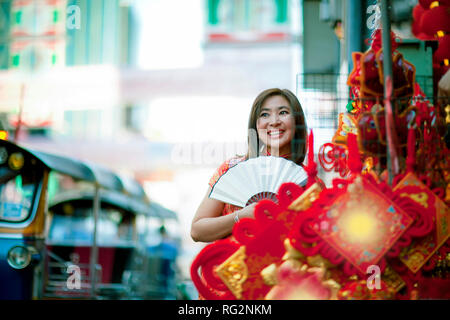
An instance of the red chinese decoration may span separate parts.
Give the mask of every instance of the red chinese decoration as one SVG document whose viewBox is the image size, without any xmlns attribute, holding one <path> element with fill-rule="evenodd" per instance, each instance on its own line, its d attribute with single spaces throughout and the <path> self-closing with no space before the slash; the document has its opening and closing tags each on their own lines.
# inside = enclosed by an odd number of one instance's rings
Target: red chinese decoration
<svg viewBox="0 0 450 320">
<path fill-rule="evenodd" d="M 413 19 L 412 32 L 418 39 L 425 40 L 438 40 L 439 46 L 433 56 L 433 67 L 436 79 L 440 79 L 450 67 L 450 44 L 448 39 L 450 32 L 450 1 L 446 0 L 447 1 L 419 1 L 413 11 Z"/>
<path fill-rule="evenodd" d="M 328 188 L 317 177 L 317 164 L 314 159 L 312 130 L 308 138 L 308 160 L 304 168 L 308 175 L 308 182 L 304 189 L 292 183 L 283 184 L 276 195 L 278 203 L 263 199 L 255 206 L 255 219 L 244 218 L 235 225 L 231 238 L 214 242 L 205 247 L 194 260 L 191 270 L 192 279 L 202 297 L 210 299 L 449 299 L 450 257 L 450 154 L 437 129 L 439 114 L 415 81 L 415 68 L 398 53 L 392 33 L 393 85 L 392 99 L 399 99 L 392 109 L 392 126 L 398 137 L 389 136 L 386 129 L 383 78 L 383 54 L 380 33 L 378 29 L 374 34 L 371 48 L 366 52 L 353 54 L 354 68 L 348 78 L 352 100 L 347 106 L 347 113 L 339 114 L 337 130 L 331 141 L 321 146 L 318 153 L 318 162 L 324 170 L 338 172 L 341 178 L 334 178 Z M 417 31 L 421 24 L 415 26 L 415 32 L 428 36 L 430 32 L 436 32 L 443 49 L 434 56 L 445 59 L 448 42 L 445 8 L 450 5 L 450 1 L 420 1 L 420 5 L 414 9 L 414 21 L 429 21 L 435 15 L 435 23 Z M 388 184 L 385 159 L 393 155 L 385 150 L 389 139 L 395 140 L 398 153 L 398 173 L 393 174 L 393 182 Z"/>
</svg>

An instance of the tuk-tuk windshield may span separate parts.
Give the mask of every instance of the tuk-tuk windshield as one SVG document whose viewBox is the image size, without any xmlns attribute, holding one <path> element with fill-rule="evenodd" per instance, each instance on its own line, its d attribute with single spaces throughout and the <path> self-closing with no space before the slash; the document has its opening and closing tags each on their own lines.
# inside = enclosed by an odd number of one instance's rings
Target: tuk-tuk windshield
<svg viewBox="0 0 450 320">
<path fill-rule="evenodd" d="M 40 178 L 37 172 L 19 171 L 15 171 L 5 166 L 0 166 L 0 222 L 12 222 L 16 223 L 25 221 L 32 214 L 33 201 L 38 189 Z"/>
<path fill-rule="evenodd" d="M 93 209 L 88 205 L 92 205 L 92 201 L 72 201 L 54 207 L 50 209 L 53 214 L 52 220 L 49 232 L 49 241 L 57 243 L 88 244 L 93 241 L 93 230 L 94 226 Z M 129 215 L 119 209 L 112 206 L 102 205 L 99 215 L 98 228 L 98 245 L 121 245 L 126 246 L 133 242 L 133 229 L 132 222 L 129 218 Z"/>
</svg>

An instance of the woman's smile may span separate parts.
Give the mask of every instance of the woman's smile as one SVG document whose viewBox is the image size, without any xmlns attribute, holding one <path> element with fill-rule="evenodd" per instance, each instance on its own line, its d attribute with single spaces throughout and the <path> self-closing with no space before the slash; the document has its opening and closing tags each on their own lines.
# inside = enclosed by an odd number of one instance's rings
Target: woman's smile
<svg viewBox="0 0 450 320">
<path fill-rule="evenodd" d="M 269 137 L 273 139 L 276 138 L 281 138 L 285 131 L 286 130 L 269 130 L 268 133 Z"/>
</svg>

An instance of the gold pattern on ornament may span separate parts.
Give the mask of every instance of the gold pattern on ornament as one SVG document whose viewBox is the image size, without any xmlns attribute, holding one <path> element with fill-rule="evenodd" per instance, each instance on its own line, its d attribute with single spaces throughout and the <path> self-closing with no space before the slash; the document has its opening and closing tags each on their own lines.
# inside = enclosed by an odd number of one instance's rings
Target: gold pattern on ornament
<svg viewBox="0 0 450 320">
<path fill-rule="evenodd" d="M 335 267 L 330 262 L 319 255 L 311 257 L 306 257 L 292 246 L 290 241 L 286 237 L 284 244 L 286 251 L 282 259 L 282 264 L 278 266 L 275 262 L 265 268 L 260 273 L 261 277 L 266 285 L 272 286 L 272 288 L 265 296 L 265 300 L 278 299 L 295 299 L 309 297 L 313 297 L 321 289 L 326 289 L 329 293 L 325 299 L 338 300 L 338 293 L 342 286 L 338 282 L 331 278 L 328 268 Z M 308 274 L 313 274 L 317 276 L 318 282 L 316 288 L 309 288 L 309 282 L 298 283 L 299 287 L 293 287 L 293 283 L 288 279 L 283 279 L 282 274 L 286 274 L 286 270 L 290 270 L 298 282 L 298 277 L 309 278 Z M 292 292 L 285 295 L 280 296 L 280 292 L 286 291 Z"/>
<path fill-rule="evenodd" d="M 242 284 L 247 280 L 248 276 L 248 269 L 244 259 L 246 259 L 245 246 L 241 246 L 238 250 L 219 266 L 215 270 L 216 273 L 237 299 L 242 299 Z"/>
<path fill-rule="evenodd" d="M 397 292 L 401 290 L 406 284 L 405 282 L 400 276 L 393 268 L 388 265 L 386 265 L 385 269 L 381 277 L 381 279 L 385 282 L 387 286 L 395 292 Z"/>
<path fill-rule="evenodd" d="M 341 288 L 341 286 L 339 283 L 332 279 L 328 279 L 328 280 L 322 282 L 324 286 L 330 290 L 330 300 L 338 300 L 338 293 Z"/>
<path fill-rule="evenodd" d="M 445 107 L 446 115 L 446 124 L 449 124 L 450 122 L 450 104 Z"/>
<path fill-rule="evenodd" d="M 373 171 L 374 165 L 374 161 L 372 157 L 369 157 L 364 161 L 362 173 L 369 174 L 371 174 Z"/>
<path fill-rule="evenodd" d="M 286 251 L 282 258 L 283 261 L 291 259 L 295 259 L 304 260 L 305 258 L 305 256 L 299 251 L 294 248 L 291 244 L 290 240 L 287 237 L 284 241 L 284 246 L 286 250 Z"/>
<path fill-rule="evenodd" d="M 307 262 L 311 267 L 315 267 L 322 268 L 320 267 L 327 269 L 331 268 L 336 267 L 336 266 L 332 264 L 326 259 L 321 256 L 322 255 L 317 254 L 317 255 L 307 257 Z"/>
<path fill-rule="evenodd" d="M 428 202 L 427 204 L 428 198 L 428 197 L 427 193 L 423 192 L 415 194 L 413 194 L 403 193 L 399 195 L 402 197 L 409 197 L 409 198 L 423 206 L 423 207 L 428 208 Z"/>
<path fill-rule="evenodd" d="M 277 265 L 274 263 L 265 268 L 260 272 L 261 276 L 263 279 L 265 284 L 271 286 L 273 286 L 277 284 L 278 283 L 277 278 Z"/>
<path fill-rule="evenodd" d="M 318 199 L 319 195 L 322 190 L 322 187 L 317 183 L 315 183 L 311 186 L 300 195 L 297 199 L 293 201 L 289 207 L 290 210 L 299 211 L 304 211 L 310 208 L 311 207 L 313 202 Z"/>
</svg>

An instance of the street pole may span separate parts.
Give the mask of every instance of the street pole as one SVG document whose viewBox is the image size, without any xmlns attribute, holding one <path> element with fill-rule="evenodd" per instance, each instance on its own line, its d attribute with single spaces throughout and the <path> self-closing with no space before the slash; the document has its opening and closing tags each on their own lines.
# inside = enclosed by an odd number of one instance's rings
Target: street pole
<svg viewBox="0 0 450 320">
<path fill-rule="evenodd" d="M 359 0 L 349 0 L 345 1 L 347 8 L 346 31 L 345 38 L 347 42 L 347 52 L 348 70 L 349 74 L 353 69 L 352 52 L 362 52 L 363 50 L 362 34 L 363 30 L 363 18 L 362 20 L 363 12 L 363 1 Z"/>
<path fill-rule="evenodd" d="M 98 228 L 99 214 L 101 206 L 100 193 L 100 187 L 96 182 L 95 187 L 95 191 L 93 203 L 93 217 L 94 221 L 93 232 L 93 241 L 91 249 L 90 262 L 90 266 L 91 298 L 95 300 L 97 296 L 96 289 L 97 281 L 102 281 L 97 277 L 98 247 Z"/>
<path fill-rule="evenodd" d="M 384 85 L 384 102 L 386 127 L 387 145 L 386 155 L 387 159 L 388 181 L 389 185 L 392 185 L 393 176 L 398 172 L 397 152 L 395 144 L 396 138 L 396 134 L 394 124 L 394 118 L 392 102 L 393 88 L 392 60 L 391 35 L 390 12 L 390 0 L 381 0 L 381 12 L 382 34 L 383 63 Z"/>
<path fill-rule="evenodd" d="M 25 91 L 25 83 L 21 84 L 20 92 L 19 109 L 19 113 L 15 131 L 14 136 L 14 143 L 18 143 L 19 135 L 20 137 L 20 132 L 22 125 L 23 111 L 24 107 Z"/>
</svg>

